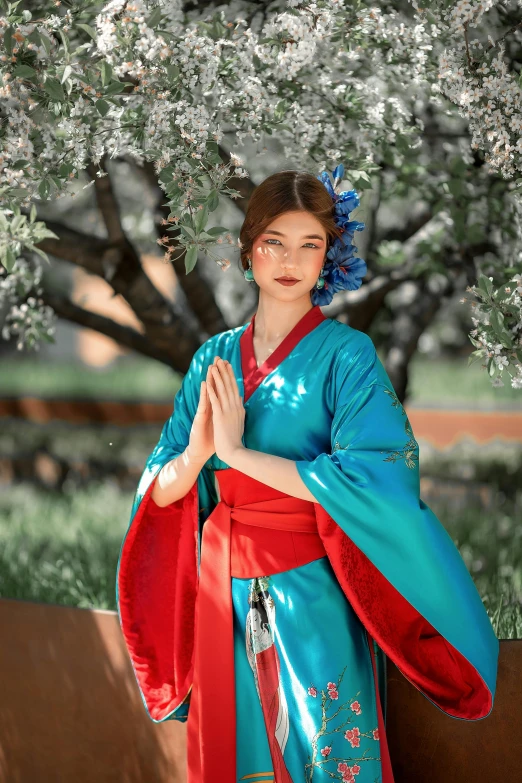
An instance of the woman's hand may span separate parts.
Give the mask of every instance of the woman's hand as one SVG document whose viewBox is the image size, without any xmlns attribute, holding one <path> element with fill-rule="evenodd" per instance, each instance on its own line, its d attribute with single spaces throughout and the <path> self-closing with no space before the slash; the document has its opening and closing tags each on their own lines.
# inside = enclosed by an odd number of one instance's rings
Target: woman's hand
<svg viewBox="0 0 522 783">
<path fill-rule="evenodd" d="M 193 421 L 189 438 L 189 442 L 187 454 L 190 462 L 199 463 L 204 464 L 215 452 L 213 425 L 212 408 L 208 394 L 208 387 L 210 375 L 211 364 L 207 371 L 206 381 L 201 381 L 200 388 L 200 395 L 197 409 Z"/>
<path fill-rule="evenodd" d="M 211 375 L 211 382 L 206 385 L 212 408 L 215 452 L 220 460 L 228 463 L 233 452 L 244 447 L 242 443 L 242 438 L 244 430 L 245 411 L 232 367 L 229 362 L 217 356 L 209 368 Z"/>
</svg>

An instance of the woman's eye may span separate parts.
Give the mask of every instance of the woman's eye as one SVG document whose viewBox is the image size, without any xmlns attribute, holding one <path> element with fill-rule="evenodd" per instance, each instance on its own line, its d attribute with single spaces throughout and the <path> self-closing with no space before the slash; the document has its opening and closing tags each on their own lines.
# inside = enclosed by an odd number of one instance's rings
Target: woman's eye
<svg viewBox="0 0 522 783">
<path fill-rule="evenodd" d="M 263 241 L 266 243 L 269 243 L 276 242 L 280 244 L 279 241 L 280 240 L 272 239 L 268 239 Z M 314 249 L 316 249 L 319 247 L 313 243 L 306 243 L 306 245 L 310 246 Z"/>
</svg>

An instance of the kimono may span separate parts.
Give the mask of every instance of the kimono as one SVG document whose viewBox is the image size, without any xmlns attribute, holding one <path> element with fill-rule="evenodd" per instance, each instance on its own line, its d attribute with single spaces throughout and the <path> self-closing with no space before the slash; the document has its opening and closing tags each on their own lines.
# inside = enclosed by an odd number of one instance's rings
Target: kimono
<svg viewBox="0 0 522 783">
<path fill-rule="evenodd" d="M 188 783 L 284 782 L 341 780 L 362 783 L 394 783 L 386 737 L 386 655 L 433 705 L 452 718 L 471 721 L 487 718 L 494 705 L 499 643 L 476 587 L 452 539 L 420 495 L 418 445 L 404 409 L 368 335 L 325 316 L 316 305 L 309 310 L 258 369 L 253 348 L 254 321 L 211 337 L 197 350 L 175 398 L 174 409 L 140 476 L 118 562 L 116 592 L 119 620 L 144 706 L 152 722 L 187 721 Z M 317 502 L 304 501 L 262 484 L 212 455 L 187 494 L 164 508 L 150 498 L 160 468 L 185 450 L 207 368 L 217 355 L 231 363 L 246 411 L 243 446 L 295 461 L 299 475 Z"/>
</svg>

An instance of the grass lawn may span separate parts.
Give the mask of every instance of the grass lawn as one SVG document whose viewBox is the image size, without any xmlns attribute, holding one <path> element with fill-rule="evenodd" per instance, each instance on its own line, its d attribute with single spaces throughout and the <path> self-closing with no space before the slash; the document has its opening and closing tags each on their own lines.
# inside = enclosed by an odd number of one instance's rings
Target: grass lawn
<svg viewBox="0 0 522 783">
<path fill-rule="evenodd" d="M 181 381 L 180 376 L 168 367 L 156 361 L 138 357 L 121 357 L 108 369 L 92 368 L 69 361 L 51 364 L 41 360 L 37 355 L 2 359 L 2 373 L 0 377 L 0 396 L 39 395 L 51 397 L 76 397 L 94 399 L 127 399 L 172 400 Z M 411 364 L 409 404 L 433 406 L 437 405 L 475 408 L 484 407 L 522 406 L 522 391 L 513 389 L 506 378 L 504 387 L 493 388 L 479 362 L 467 367 L 467 358 L 431 360 L 417 354 Z"/>
<path fill-rule="evenodd" d="M 121 543 L 127 527 L 133 498 L 133 492 L 121 492 L 111 481 L 91 485 L 86 489 L 72 488 L 60 494 L 36 488 L 27 484 L 19 484 L 3 491 L 0 497 L 0 595 L 4 597 L 81 607 L 115 609 L 115 574 Z M 456 543 L 475 582 L 499 638 L 522 638 L 522 528 L 516 521 L 520 514 L 514 503 L 504 503 L 498 509 L 485 511 L 470 507 L 457 512 L 431 506 Z"/>
</svg>

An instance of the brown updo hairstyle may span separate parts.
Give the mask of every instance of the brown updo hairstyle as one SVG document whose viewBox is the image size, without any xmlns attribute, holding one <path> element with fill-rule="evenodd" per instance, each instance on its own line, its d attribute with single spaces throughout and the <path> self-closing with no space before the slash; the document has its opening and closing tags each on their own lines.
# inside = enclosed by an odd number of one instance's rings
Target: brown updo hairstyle
<svg viewBox="0 0 522 783">
<path fill-rule="evenodd" d="M 342 238 L 342 233 L 335 223 L 334 219 L 332 199 L 322 182 L 314 175 L 306 171 L 284 170 L 268 177 L 254 189 L 249 201 L 244 221 L 241 228 L 239 237 L 241 242 L 240 263 L 243 270 L 248 268 L 248 259 L 251 255 L 253 243 L 272 221 L 282 214 L 289 211 L 304 210 L 313 215 L 321 224 L 327 235 L 327 251 L 330 244 L 336 237 Z"/>
</svg>

